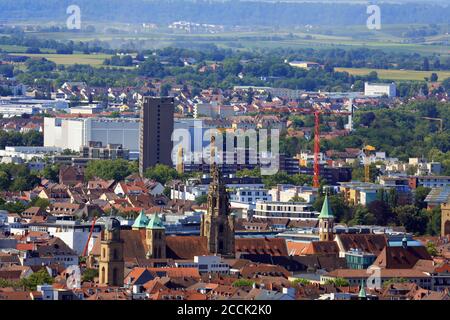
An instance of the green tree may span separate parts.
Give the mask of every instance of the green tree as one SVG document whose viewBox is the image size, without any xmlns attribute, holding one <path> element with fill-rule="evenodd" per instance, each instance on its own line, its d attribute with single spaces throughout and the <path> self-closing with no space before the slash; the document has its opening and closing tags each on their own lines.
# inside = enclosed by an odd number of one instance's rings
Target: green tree
<svg viewBox="0 0 450 320">
<path fill-rule="evenodd" d="M 38 271 L 32 274 L 27 278 L 25 278 L 21 279 L 21 285 L 26 288 L 26 289 L 31 291 L 36 290 L 37 285 L 49 284 L 53 284 L 53 279 L 45 268 L 43 268 Z"/>
<path fill-rule="evenodd" d="M 434 236 L 440 235 L 441 233 L 441 210 L 440 206 L 435 206 L 431 211 L 424 209 L 422 209 L 423 215 L 428 216 L 429 220 L 428 219 L 427 230 L 427 234 Z"/>
<path fill-rule="evenodd" d="M 436 256 L 438 255 L 438 251 L 435 244 L 432 242 L 427 242 L 426 247 L 426 248 L 428 252 L 431 256 Z"/>
<path fill-rule="evenodd" d="M 197 197 L 196 196 L 195 202 L 197 205 L 201 205 L 207 202 L 207 195 L 202 195 Z"/>
<path fill-rule="evenodd" d="M 118 159 L 116 160 L 93 160 L 89 161 L 86 167 L 85 172 L 85 176 L 87 180 L 91 179 L 95 177 L 108 180 L 113 179 L 116 181 L 121 181 L 127 176 L 133 173 L 137 172 L 137 168 L 136 163 L 122 159 Z"/>
<path fill-rule="evenodd" d="M 94 281 L 94 278 L 98 277 L 99 274 L 98 269 L 90 269 L 88 268 L 83 272 L 82 279 L 83 282 L 87 282 Z"/>
<path fill-rule="evenodd" d="M 359 205 L 354 208 L 354 216 L 352 220 L 350 222 L 351 225 L 372 225 L 376 223 L 376 218 L 366 207 Z"/>
<path fill-rule="evenodd" d="M 235 281 L 232 284 L 233 287 L 252 287 L 255 282 L 249 279 L 239 279 Z"/>
<path fill-rule="evenodd" d="M 299 278 L 297 279 L 296 279 L 292 281 L 292 285 L 294 285 L 294 286 L 298 284 L 303 285 L 308 285 L 312 283 L 307 279 L 303 278 Z"/>
<path fill-rule="evenodd" d="M 404 206 L 401 206 L 394 209 L 394 213 L 395 213 L 400 224 L 405 227 L 408 232 L 412 232 L 418 234 L 423 234 L 426 232 L 428 220 L 428 216 L 423 211 L 412 205 L 408 205 Z"/>
<path fill-rule="evenodd" d="M 38 207 L 42 209 L 46 209 L 50 204 L 50 202 L 49 200 L 37 197 L 31 201 L 30 206 Z"/>
<path fill-rule="evenodd" d="M 418 209 L 422 209 L 427 207 L 427 203 L 424 200 L 431 190 L 431 188 L 429 188 L 420 186 L 416 188 L 414 192 L 414 204 Z"/>
<path fill-rule="evenodd" d="M 144 173 L 144 177 L 155 180 L 159 182 L 164 185 L 168 182 L 172 180 L 179 179 L 181 178 L 180 174 L 175 169 L 163 164 L 157 164 L 156 166 L 147 168 Z"/>
<path fill-rule="evenodd" d="M 350 286 L 350 285 L 349 281 L 343 278 L 338 278 L 340 277 L 333 279 L 326 280 L 325 284 L 329 285 L 331 284 L 336 286 L 337 287 L 346 287 Z"/>
<path fill-rule="evenodd" d="M 59 172 L 60 166 L 58 165 L 46 165 L 42 171 L 41 169 L 40 176 L 44 178 L 45 178 L 54 182 L 57 182 L 59 179 Z"/>
</svg>

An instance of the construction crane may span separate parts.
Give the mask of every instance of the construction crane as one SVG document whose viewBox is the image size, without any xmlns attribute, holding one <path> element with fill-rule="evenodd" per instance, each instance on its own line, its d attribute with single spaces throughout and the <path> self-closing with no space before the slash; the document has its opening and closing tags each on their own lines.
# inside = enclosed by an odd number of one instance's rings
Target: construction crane
<svg viewBox="0 0 450 320">
<path fill-rule="evenodd" d="M 89 235 L 86 243 L 84 248 L 82 256 L 85 257 L 87 254 L 89 243 L 92 236 L 96 221 L 96 217 L 94 217 L 92 223 Z"/>
<path fill-rule="evenodd" d="M 439 132 L 443 132 L 443 119 L 439 118 L 426 117 L 422 117 L 422 119 L 433 121 L 439 122 L 440 124 L 439 129 L 440 127 Z"/>
<path fill-rule="evenodd" d="M 376 148 L 370 145 L 367 145 L 363 147 L 363 151 L 365 155 L 364 164 L 364 174 L 365 182 L 370 182 L 370 162 L 369 157 L 370 153 L 375 151 L 376 149 Z"/>
<path fill-rule="evenodd" d="M 353 112 L 343 112 L 326 110 L 314 109 L 315 110 L 307 109 L 302 109 L 301 112 L 303 114 L 313 114 L 314 116 L 314 168 L 313 183 L 313 187 L 319 188 L 320 184 L 320 168 L 319 164 L 320 158 L 319 160 L 320 148 L 320 115 L 323 114 L 327 115 L 346 116 L 351 116 Z"/>
</svg>

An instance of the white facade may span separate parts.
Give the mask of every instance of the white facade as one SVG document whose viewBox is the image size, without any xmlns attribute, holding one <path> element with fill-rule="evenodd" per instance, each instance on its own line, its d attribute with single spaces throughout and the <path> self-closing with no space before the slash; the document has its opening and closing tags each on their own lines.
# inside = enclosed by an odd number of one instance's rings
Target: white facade
<svg viewBox="0 0 450 320">
<path fill-rule="evenodd" d="M 396 87 L 395 83 L 386 84 L 382 83 L 376 83 L 372 84 L 367 82 L 365 82 L 365 86 L 364 93 L 365 96 L 382 96 L 386 95 L 390 98 L 396 96 Z"/>
<path fill-rule="evenodd" d="M 175 262 L 175 267 L 185 267 L 198 268 L 199 273 L 213 273 L 228 274 L 230 269 L 230 265 L 221 261 L 221 257 L 217 256 L 194 256 L 194 261 L 179 261 Z"/>
<path fill-rule="evenodd" d="M 266 189 L 258 188 L 240 188 L 236 189 L 235 193 L 231 193 L 230 198 L 231 201 L 252 204 L 256 203 L 258 201 L 272 201 L 272 197 L 268 192 Z"/>
<path fill-rule="evenodd" d="M 289 202 L 295 197 L 303 198 L 306 203 L 311 203 L 316 201 L 318 190 L 310 187 L 297 186 L 289 185 L 279 185 L 268 191 L 271 196 L 273 201 L 284 202 Z"/>
<path fill-rule="evenodd" d="M 68 119 L 60 118 L 44 118 L 44 146 L 49 147 L 59 147 L 63 149 L 70 149 L 75 151 L 79 151 L 80 147 L 88 145 L 89 141 L 100 141 L 103 145 L 112 144 L 122 144 L 123 147 L 135 152 L 139 151 L 139 119 L 124 119 L 102 118 L 72 118 Z"/>
<path fill-rule="evenodd" d="M 294 220 L 311 220 L 316 219 L 319 214 L 318 212 L 313 211 L 311 205 L 306 203 L 292 202 L 268 202 L 260 201 L 256 203 L 255 213 L 253 217 L 264 218 L 290 218 Z"/>
</svg>

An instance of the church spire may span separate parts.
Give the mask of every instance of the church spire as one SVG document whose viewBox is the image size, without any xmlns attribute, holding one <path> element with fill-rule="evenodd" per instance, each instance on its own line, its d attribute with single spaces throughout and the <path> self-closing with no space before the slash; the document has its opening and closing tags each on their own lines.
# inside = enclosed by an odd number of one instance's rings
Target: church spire
<svg viewBox="0 0 450 320">
<path fill-rule="evenodd" d="M 329 203 L 327 194 L 325 194 L 324 203 L 323 201 L 322 209 L 318 217 L 319 221 L 319 237 L 320 241 L 332 241 L 334 237 L 334 216 Z"/>
</svg>

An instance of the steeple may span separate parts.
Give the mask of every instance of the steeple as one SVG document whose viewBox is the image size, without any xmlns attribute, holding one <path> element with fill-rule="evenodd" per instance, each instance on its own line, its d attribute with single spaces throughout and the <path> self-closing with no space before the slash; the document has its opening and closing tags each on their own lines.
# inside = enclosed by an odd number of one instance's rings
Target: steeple
<svg viewBox="0 0 450 320">
<path fill-rule="evenodd" d="M 147 258 L 162 259 L 166 257 L 166 245 L 165 228 L 163 222 L 156 212 L 151 218 L 148 223 L 146 227 L 146 242 L 148 247 Z"/>
<path fill-rule="evenodd" d="M 209 251 L 211 254 L 234 255 L 234 240 L 235 216 L 230 213 L 229 197 L 219 169 L 215 163 L 211 163 L 211 173 L 212 181 L 210 185 L 207 200 L 207 213 L 202 216 L 201 235 L 207 237 L 207 242 Z"/>
<path fill-rule="evenodd" d="M 148 225 L 149 221 L 148 217 L 145 215 L 145 211 L 143 210 L 141 210 L 138 216 L 135 220 L 132 226 L 133 231 L 134 230 L 141 229 L 145 228 Z"/>
<path fill-rule="evenodd" d="M 365 289 L 364 281 L 361 281 L 360 290 L 358 295 L 358 299 L 361 300 L 366 300 L 367 298 L 366 292 Z"/>
<path fill-rule="evenodd" d="M 162 221 L 157 213 L 155 213 L 149 221 L 146 227 L 148 229 L 165 229 L 164 225 Z"/>
<path fill-rule="evenodd" d="M 321 219 L 334 219 L 334 216 L 330 207 L 328 199 L 328 194 L 325 194 L 325 196 L 321 211 L 321 212 L 318 218 Z"/>
<path fill-rule="evenodd" d="M 319 237 L 320 241 L 332 241 L 334 237 L 333 231 L 334 225 L 334 216 L 331 209 L 328 199 L 328 195 L 326 193 L 325 196 L 321 211 L 318 217 L 319 221 Z"/>
</svg>

